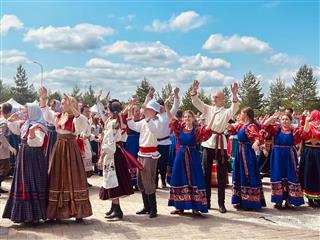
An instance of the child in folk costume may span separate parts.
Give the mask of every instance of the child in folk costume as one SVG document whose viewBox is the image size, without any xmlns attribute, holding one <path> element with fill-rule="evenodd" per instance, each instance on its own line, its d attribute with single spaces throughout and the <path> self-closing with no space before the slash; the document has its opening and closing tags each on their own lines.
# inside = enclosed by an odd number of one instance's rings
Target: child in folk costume
<svg viewBox="0 0 320 240">
<path fill-rule="evenodd" d="M 8 121 L 16 121 L 16 127 L 20 129 L 21 145 L 18 155 L 9 198 L 4 209 L 3 218 L 8 218 L 12 221 L 18 223 L 37 223 L 41 220 L 46 220 L 47 216 L 46 212 L 47 208 L 48 192 L 48 175 L 47 171 L 48 167 L 45 158 L 44 152 L 47 142 L 47 131 L 46 124 L 42 116 L 41 110 L 37 104 L 27 103 L 25 116 L 26 115 L 27 119 L 24 123 L 19 121 L 19 115 L 15 114 L 10 117 Z"/>
<path fill-rule="evenodd" d="M 303 130 L 302 136 L 304 141 L 302 153 L 300 163 L 299 169 L 300 173 L 300 179 L 304 194 L 308 199 L 308 204 L 312 207 L 320 207 L 320 111 L 316 110 L 313 110 L 310 115 L 306 118 L 305 123 Z"/>
<path fill-rule="evenodd" d="M 156 193 L 156 186 L 155 182 L 156 178 L 157 162 L 160 155 L 157 149 L 158 142 L 157 139 L 157 131 L 159 124 L 156 114 L 160 112 L 160 105 L 154 100 L 150 100 L 147 104 L 144 111 L 145 119 L 138 122 L 134 122 L 132 118 L 132 112 L 129 110 L 128 125 L 129 128 L 135 131 L 140 132 L 139 145 L 138 159 L 143 164 L 144 170 L 138 170 L 138 186 L 142 194 L 144 206 L 142 210 L 137 212 L 137 214 L 149 214 L 149 217 L 152 218 L 157 217 Z"/>
<path fill-rule="evenodd" d="M 260 134 L 260 127 L 254 122 L 254 111 L 250 108 L 246 108 L 241 111 L 240 122 L 234 125 L 229 125 L 228 129 L 231 135 L 237 132 L 238 136 L 238 148 L 234 162 L 232 175 L 233 187 L 232 204 L 234 204 L 236 208 L 247 209 L 260 209 L 265 206 L 266 206 L 263 191 L 256 154 L 259 149 L 259 144 L 263 143 L 263 138 Z"/>
<path fill-rule="evenodd" d="M 169 206 L 173 206 L 177 209 L 170 214 L 180 214 L 184 212 L 184 210 L 192 210 L 194 214 L 207 213 L 208 209 L 206 194 L 206 190 L 201 162 L 199 153 L 196 148 L 196 143 L 205 141 L 211 137 L 212 133 L 209 127 L 205 126 L 201 127 L 195 123 L 194 125 L 194 113 L 191 111 L 185 111 L 183 114 L 183 122 L 179 121 L 176 119 L 172 119 L 170 125 L 174 132 L 177 140 L 177 151 L 172 170 L 170 185 L 170 194 L 168 204 Z"/>
<path fill-rule="evenodd" d="M 112 203 L 110 211 L 106 213 L 106 218 L 111 219 L 115 218 L 122 219 L 123 217 L 123 213 L 120 206 L 119 198 L 133 194 L 133 189 L 130 183 L 130 177 L 128 169 L 128 166 L 123 145 L 121 141 L 121 123 L 119 115 L 121 111 L 121 103 L 117 100 L 112 100 L 109 104 L 109 118 L 105 123 L 106 127 L 105 127 L 102 145 L 102 155 L 99 161 L 99 166 L 103 166 L 103 183 L 99 195 L 101 200 L 112 200 Z"/>
<path fill-rule="evenodd" d="M 298 161 L 298 155 L 295 147 L 301 140 L 301 128 L 292 129 L 292 116 L 289 114 L 285 114 L 281 116 L 281 125 L 274 124 L 275 120 L 280 117 L 276 114 L 265 121 L 263 125 L 264 129 L 273 137 L 273 145 L 270 158 L 270 178 L 272 191 L 271 198 L 271 202 L 275 203 L 275 208 L 282 208 L 282 202 L 285 201 L 285 206 L 292 209 L 292 205 L 297 206 L 304 204 L 303 194 L 302 191 L 298 176 L 298 171 L 297 167 Z"/>
<path fill-rule="evenodd" d="M 47 212 L 48 219 L 65 219 L 75 217 L 77 222 L 83 222 L 82 218 L 84 218 L 92 215 L 92 210 L 89 198 L 89 194 L 86 175 L 79 145 L 77 143 L 76 138 L 86 126 L 87 120 L 84 116 L 80 114 L 78 103 L 73 97 L 65 96 L 61 103 L 62 113 L 58 114 L 58 115 L 46 106 L 47 98 L 47 89 L 43 87 L 40 91 L 40 105 L 46 121 L 55 125 L 58 135 L 58 139 L 51 154 L 49 169 L 49 200 Z"/>
</svg>

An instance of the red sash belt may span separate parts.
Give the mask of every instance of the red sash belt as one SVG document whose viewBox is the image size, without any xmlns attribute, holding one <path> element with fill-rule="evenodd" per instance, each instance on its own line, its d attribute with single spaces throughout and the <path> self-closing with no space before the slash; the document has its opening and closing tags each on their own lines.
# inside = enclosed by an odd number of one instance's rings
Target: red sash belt
<svg viewBox="0 0 320 240">
<path fill-rule="evenodd" d="M 139 147 L 139 151 L 142 153 L 152 153 L 157 151 L 157 147 Z"/>
</svg>

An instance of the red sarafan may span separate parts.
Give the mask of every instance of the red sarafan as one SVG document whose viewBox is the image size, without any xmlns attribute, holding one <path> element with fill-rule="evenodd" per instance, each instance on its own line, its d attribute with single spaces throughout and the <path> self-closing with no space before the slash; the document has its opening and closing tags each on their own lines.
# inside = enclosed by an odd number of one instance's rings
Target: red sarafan
<svg viewBox="0 0 320 240">
<path fill-rule="evenodd" d="M 310 115 L 310 120 L 313 122 L 320 122 L 320 111 L 316 110 L 313 110 Z"/>
</svg>

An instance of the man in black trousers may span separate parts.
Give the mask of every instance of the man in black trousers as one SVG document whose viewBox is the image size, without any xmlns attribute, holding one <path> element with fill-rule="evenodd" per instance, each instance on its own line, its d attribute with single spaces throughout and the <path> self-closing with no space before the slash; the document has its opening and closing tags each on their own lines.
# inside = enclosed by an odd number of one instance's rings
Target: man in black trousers
<svg viewBox="0 0 320 240">
<path fill-rule="evenodd" d="M 231 107 L 227 109 L 224 107 L 225 97 L 223 92 L 216 92 L 213 97 L 213 107 L 202 102 L 197 95 L 197 91 L 199 86 L 199 82 L 196 79 L 193 84 L 193 88 L 191 92 L 192 103 L 199 111 L 205 115 L 207 124 L 212 121 L 211 130 L 214 132 L 210 139 L 202 143 L 203 149 L 202 162 L 204 171 L 206 186 L 206 192 L 208 203 L 208 208 L 211 208 L 211 178 L 212 172 L 211 172 L 213 160 L 217 160 L 218 194 L 218 198 L 219 210 L 222 214 L 226 212 L 225 204 L 225 191 L 228 168 L 227 161 L 227 154 L 226 150 L 227 146 L 227 142 L 224 133 L 229 121 L 236 113 L 239 109 L 238 96 L 237 98 L 238 86 L 236 83 L 230 86 L 233 97 Z"/>
</svg>

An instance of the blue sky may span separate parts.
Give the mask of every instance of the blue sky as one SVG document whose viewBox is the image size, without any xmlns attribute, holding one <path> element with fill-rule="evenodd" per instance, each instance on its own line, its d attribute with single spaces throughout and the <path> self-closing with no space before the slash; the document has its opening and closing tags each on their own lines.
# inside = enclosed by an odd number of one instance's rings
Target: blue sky
<svg viewBox="0 0 320 240">
<path fill-rule="evenodd" d="M 169 82 L 176 86 L 180 86 L 183 92 L 188 88 L 194 79 L 199 79 L 203 88 L 209 93 L 233 82 L 240 81 L 245 73 L 252 71 L 261 81 L 264 93 L 268 92 L 269 84 L 278 77 L 283 78 L 289 85 L 292 81 L 292 76 L 303 63 L 312 67 L 318 79 L 320 75 L 319 52 L 319 1 L 15 1 L 1 1 L 1 79 L 8 84 L 12 84 L 17 65 L 21 62 L 26 69 L 30 82 L 39 87 L 40 81 L 39 66 L 31 62 L 35 60 L 43 64 L 44 70 L 44 83 L 50 89 L 68 93 L 76 83 L 83 90 L 91 83 L 96 91 L 101 88 L 111 90 L 112 96 L 125 100 L 134 92 L 139 81 L 145 76 L 159 91 L 164 84 Z"/>
</svg>

